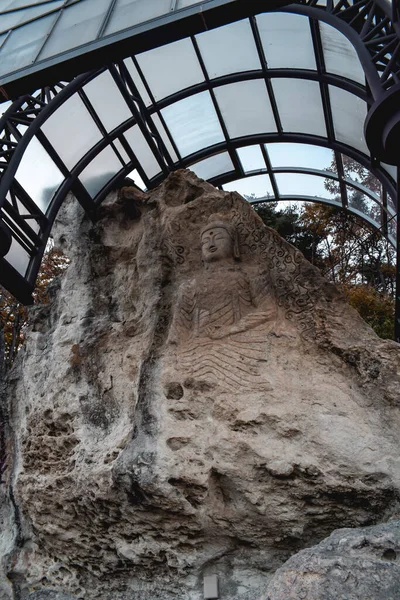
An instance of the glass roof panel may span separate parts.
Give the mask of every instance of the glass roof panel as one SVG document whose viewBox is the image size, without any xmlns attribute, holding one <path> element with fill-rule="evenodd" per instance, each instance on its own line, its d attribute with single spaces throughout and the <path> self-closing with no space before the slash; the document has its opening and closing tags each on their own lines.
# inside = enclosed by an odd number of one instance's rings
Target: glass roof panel
<svg viewBox="0 0 400 600">
<path fill-rule="evenodd" d="M 1 47 L 7 38 L 7 34 L 6 33 L 4 34 L 0 34 L 0 50 L 1 48 Z M 2 104 L 2 110 L 4 110 Z"/>
<path fill-rule="evenodd" d="M 146 106 L 149 106 L 152 102 L 148 93 L 145 87 L 137 69 L 131 58 L 126 58 L 124 62 L 140 95 Z"/>
<path fill-rule="evenodd" d="M 47 33 L 56 18 L 57 14 L 51 14 L 14 30 L 6 40 L 1 49 L 1 71 L 8 73 L 23 67 L 34 62 L 41 48 L 47 37 Z"/>
<path fill-rule="evenodd" d="M 365 75 L 359 59 L 354 47 L 348 39 L 343 34 L 333 27 L 321 21 L 319 23 L 323 48 L 326 71 L 341 76 L 365 85 Z"/>
<path fill-rule="evenodd" d="M 274 12 L 272 13 L 265 13 L 256 16 L 257 23 L 259 30 L 266 60 L 269 68 L 283 68 L 316 69 L 316 65 L 314 51 L 310 29 L 309 20 L 307 16 L 281 12 Z"/>
<path fill-rule="evenodd" d="M 279 190 L 280 195 L 301 195 L 305 196 L 318 197 L 331 200 L 335 198 L 336 194 L 328 191 L 325 187 L 325 178 L 315 175 L 291 173 L 279 173 L 275 175 Z"/>
<path fill-rule="evenodd" d="M 323 170 L 331 169 L 332 161 L 334 161 L 334 152 L 331 149 L 308 144 L 286 143 L 274 143 L 265 145 L 270 158 L 272 167 L 286 167 L 290 166 L 304 168 L 311 168 Z M 334 172 L 336 172 L 336 163 L 334 162 Z"/>
<path fill-rule="evenodd" d="M 215 88 L 215 95 L 217 100 L 230 137 L 234 138 L 242 136 L 273 131 L 276 131 L 275 121 L 264 80 L 250 80 L 252 81 L 240 82 L 226 85 Z"/>
<path fill-rule="evenodd" d="M 138 125 L 135 125 L 123 134 L 130 145 L 138 160 L 145 172 L 148 178 L 150 179 L 161 171 L 161 168 L 152 151 L 141 131 Z"/>
<path fill-rule="evenodd" d="M 243 20 L 225 26 L 207 31 L 197 35 L 196 39 L 210 79 L 235 72 L 261 69 L 261 65 L 251 28 L 248 20 Z"/>
<path fill-rule="evenodd" d="M 10 249 L 8 253 L 5 257 L 8 262 L 22 275 L 25 275 L 27 268 L 29 263 L 30 257 L 27 251 L 19 244 L 17 240 L 13 237 Z"/>
<path fill-rule="evenodd" d="M 286 132 L 301 132 L 326 137 L 326 129 L 321 96 L 318 82 L 300 79 L 278 78 L 272 80 L 272 84 L 276 99 L 283 129 Z"/>
<path fill-rule="evenodd" d="M 189 87 L 197 83 L 204 81 L 204 77 L 192 43 L 190 39 L 187 38 L 173 43 L 162 46 L 136 56 L 139 65 L 156 100 L 159 100 L 184 88 Z"/>
<path fill-rule="evenodd" d="M 348 204 L 350 208 L 357 210 L 371 219 L 380 227 L 381 221 L 381 210 L 378 204 L 366 195 L 359 191 L 354 189 L 349 186 L 345 186 L 347 187 Z"/>
<path fill-rule="evenodd" d="M 105 31 L 105 35 L 124 29 L 149 20 L 170 12 L 171 4 L 171 0 L 159 0 L 155 1 L 143 0 L 117 0 L 110 19 Z"/>
<path fill-rule="evenodd" d="M 329 92 L 331 104 L 333 121 L 336 139 L 357 149 L 369 156 L 369 151 L 366 145 L 364 134 L 364 124 L 367 113 L 367 106 L 365 102 L 353 94 L 335 86 L 329 85 Z"/>
<path fill-rule="evenodd" d="M 367 169 L 352 159 L 342 154 L 345 171 L 345 177 L 347 181 L 361 184 L 370 191 L 376 197 L 381 199 L 382 185 L 378 179 Z"/>
<path fill-rule="evenodd" d="M 53 31 L 40 55 L 40 59 L 47 58 L 89 42 L 96 38 L 103 20 L 110 4 L 110 0 L 97 0 L 94 2 L 91 0 L 81 0 L 76 4 L 69 6 L 67 10 L 63 10 L 55 26 Z"/>
<path fill-rule="evenodd" d="M 216 144 L 224 140 L 224 136 L 209 92 L 205 91 L 177 102 L 161 110 L 161 112 L 169 129 L 182 156 L 186 156 L 203 148 L 209 146 Z"/>
<path fill-rule="evenodd" d="M 274 196 L 272 185 L 268 175 L 258 175 L 244 178 L 227 183 L 222 186 L 225 191 L 236 191 L 247 199 L 251 199 L 255 200 L 258 198 L 273 198 Z"/>
<path fill-rule="evenodd" d="M 241 164 L 245 172 L 249 172 L 255 170 L 266 169 L 266 166 L 263 155 L 261 151 L 260 146 L 254 145 L 255 146 L 250 146 L 239 148 L 237 150 Z"/>
<path fill-rule="evenodd" d="M 119 139 L 114 139 L 113 144 L 121 156 L 121 157 L 125 164 L 128 164 L 131 160 L 125 149 Z"/>
<path fill-rule="evenodd" d="M 91 148 L 102 138 L 101 133 L 78 95 L 74 94 L 57 109 L 47 120 L 42 126 L 42 130 L 54 147 L 68 168 L 72 168 L 86 153 Z"/>
<path fill-rule="evenodd" d="M 37 139 L 33 137 L 27 147 L 15 175 L 16 179 L 27 192 L 43 213 L 45 213 L 52 198 L 55 191 L 64 180 L 64 176 L 51 159 L 43 147 Z M 40 177 L 37 176 L 40 172 Z"/>
<path fill-rule="evenodd" d="M 109 71 L 105 71 L 98 76 L 82 88 L 88 97 L 104 126 L 108 132 L 112 130 L 125 121 L 132 117 L 132 113 L 128 107 L 115 82 Z"/>
<path fill-rule="evenodd" d="M 60 0 L 49 4 L 39 6 L 37 5 L 25 9 L 1 14 L 0 25 L 0 32 L 5 32 L 15 27 L 16 26 L 38 17 L 62 6 L 64 4 L 64 0 Z M 5 10 L 5 6 L 1 5 L 0 10 Z M 6 8 L 10 9 L 15 7 L 10 6 Z M 29 4 L 25 0 L 24 5 Z"/>
<path fill-rule="evenodd" d="M 234 170 L 234 166 L 228 152 L 224 152 L 193 164 L 189 168 L 199 177 L 206 180 Z"/>
<path fill-rule="evenodd" d="M 184 7 L 191 6 L 191 5 L 200 4 L 199 0 L 178 0 L 177 8 L 180 9 Z"/>
<path fill-rule="evenodd" d="M 34 0 L 2 0 L 1 10 L 14 10 L 25 7 L 30 6 L 40 5 L 41 4 L 45 6 L 48 2 L 48 0 Z"/>
<path fill-rule="evenodd" d="M 152 119 L 156 128 L 159 133 L 161 138 L 165 145 L 167 150 L 169 153 L 173 161 L 176 162 L 178 159 L 177 155 L 169 138 L 158 114 L 156 113 L 152 115 Z"/>
<path fill-rule="evenodd" d="M 107 147 L 99 153 L 88 165 L 81 173 L 79 177 L 85 187 L 91 196 L 94 197 L 122 168 L 122 164 L 111 147 Z"/>
</svg>

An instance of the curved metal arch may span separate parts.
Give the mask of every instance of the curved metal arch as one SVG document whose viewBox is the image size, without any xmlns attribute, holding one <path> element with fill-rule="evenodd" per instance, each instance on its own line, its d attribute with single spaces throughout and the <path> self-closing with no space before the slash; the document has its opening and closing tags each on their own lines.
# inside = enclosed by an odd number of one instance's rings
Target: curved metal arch
<svg viewBox="0 0 400 600">
<path fill-rule="evenodd" d="M 342 210 L 341 206 L 321 197 L 298 195 L 287 195 L 282 197 L 278 200 L 271 198 L 260 199 L 256 201 L 250 202 L 253 206 L 264 202 L 286 202 L 290 201 L 297 202 L 307 202 L 320 204 Z M 374 230 L 381 234 L 395 249 L 396 245 L 396 241 L 392 236 L 388 235 L 384 232 L 383 227 L 378 227 L 375 221 L 360 211 L 354 208 L 348 208 L 347 211 L 353 214 L 366 224 L 372 226 Z"/>
<path fill-rule="evenodd" d="M 68 190 L 74 191 L 80 202 L 88 212 L 92 213 L 118 179 L 128 173 L 133 168 L 137 168 L 149 187 L 154 187 L 173 168 L 188 166 L 197 160 L 213 155 L 224 147 L 224 143 L 194 154 L 173 164 L 163 141 L 152 128 L 150 116 L 159 112 L 161 108 L 199 91 L 192 87 L 146 109 L 139 97 L 131 99 L 132 118 L 122 124 L 110 134 L 103 132 L 103 139 L 87 153 L 73 169 L 67 169 L 64 163 L 52 151 L 48 141 L 42 133 L 40 140 L 66 179 L 54 196 L 46 216 L 37 210 L 33 217 L 40 226 L 40 244 L 34 231 L 29 232 L 33 244 L 34 256 L 28 270 L 24 289 L 20 296 L 29 299 L 51 225 Z M 394 39 L 392 31 L 383 36 L 388 18 L 379 1 L 357 2 L 357 8 L 345 0 L 341 0 L 336 7 L 328 0 L 327 7 L 313 6 L 314 1 L 300 2 L 280 10 L 303 13 L 316 19 L 326 21 L 342 31 L 351 42 L 355 42 L 362 57 L 372 93 L 371 101 L 394 82 L 398 71 L 397 57 L 385 65 L 383 59 L 388 53 L 387 44 L 393 44 Z M 6 203 L 7 192 L 13 194 L 26 205 L 30 205 L 30 200 L 17 185 L 11 193 L 14 177 L 25 149 L 47 118 L 55 113 L 57 108 L 99 73 L 95 72 L 77 77 L 52 98 L 48 87 L 40 100 L 32 96 L 26 96 L 13 103 L 0 122 L 9 132 L 4 153 L 8 161 L 0 185 L 0 205 Z M 140 126 L 161 167 L 161 175 L 148 180 L 132 152 L 130 156 L 131 160 L 120 169 L 93 200 L 79 181 L 78 174 L 104 149 L 134 123 Z M 323 87 L 331 84 L 364 98 L 366 93 L 361 86 L 329 74 L 290 69 L 280 70 L 268 70 L 268 79 L 275 77 L 298 77 L 318 80 Z M 280 132 L 276 141 L 302 141 L 332 148 L 337 152 L 345 152 L 366 166 L 369 158 L 346 145 L 304 134 L 289 135 Z M 273 136 L 269 135 L 251 136 L 234 141 L 232 147 L 265 141 L 272 141 Z M 246 76 L 238 74 L 204 83 L 206 89 L 213 89 Z M 394 186 L 380 169 L 374 166 L 372 171 L 396 199 Z M 21 122 L 29 125 L 27 131 L 15 145 L 17 127 Z M 358 39 L 373 40 L 372 51 L 367 52 Z M 366 6 L 372 6 L 374 13 L 379 14 L 378 23 L 365 12 Z M 265 67 L 259 74 L 247 73 L 247 79 L 265 77 Z M 373 75 L 373 62 L 380 65 L 381 77 Z M 21 276 L 8 270 L 17 286 L 21 283 Z M 128 92 L 123 81 L 117 81 L 127 101 Z M 361 22 L 363 16 L 363 27 L 352 28 L 352 24 Z M 110 71 L 115 78 L 117 69 L 111 66 Z M 27 234 L 26 222 L 23 228 Z M 373 37 L 378 33 L 378 41 Z"/>
</svg>

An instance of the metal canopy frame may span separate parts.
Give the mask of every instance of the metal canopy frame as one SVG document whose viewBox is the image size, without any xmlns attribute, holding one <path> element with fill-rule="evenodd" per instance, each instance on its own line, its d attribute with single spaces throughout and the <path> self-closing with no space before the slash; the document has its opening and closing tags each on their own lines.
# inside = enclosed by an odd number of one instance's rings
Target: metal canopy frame
<svg viewBox="0 0 400 600">
<path fill-rule="evenodd" d="M 212 10 L 201 22 L 193 6 L 185 18 L 178 20 L 169 18 L 164 35 L 156 36 L 164 28 L 150 24 L 138 47 L 142 49 L 154 48 L 166 41 L 190 40 L 202 74 L 202 80 L 157 99 L 141 66 L 141 57 L 136 54 L 98 69 L 24 95 L 15 100 L 0 120 L 0 235 L 5 240 L 0 265 L 0 282 L 25 304 L 31 302 L 35 281 L 52 224 L 67 193 L 71 190 L 89 215 L 94 216 L 98 205 L 120 180 L 134 170 L 148 190 L 155 187 L 174 169 L 190 167 L 196 172 L 206 159 L 228 157 L 231 167 L 207 177 L 215 185 L 222 186 L 234 180 L 264 174 L 269 178 L 272 192 L 271 200 L 296 199 L 319 201 L 338 206 L 337 200 L 304 194 L 282 194 L 277 183 L 280 174 L 287 173 L 334 179 L 340 188 L 341 207 L 360 215 L 349 199 L 349 191 L 354 190 L 362 194 L 376 210 L 361 216 L 382 232 L 399 251 L 397 194 L 398 182 L 393 169 L 380 165 L 378 157 L 338 139 L 331 99 L 331 89 L 343 90 L 371 107 L 397 89 L 400 81 L 400 27 L 397 12 L 384 0 L 327 0 L 326 6 L 317 0 L 303 0 L 282 8 L 282 0 L 274 5 L 281 13 L 301 15 L 308 18 L 316 68 L 271 68 L 266 57 L 257 20 L 256 2 L 221 2 L 208 1 L 209 9 L 219 9 L 211 19 Z M 244 18 L 248 18 L 259 61 L 259 68 L 210 77 L 196 34 L 209 30 L 207 19 L 217 27 Z M 231 136 L 217 95 L 226 85 L 262 81 L 270 104 L 275 130 Z M 275 95 L 275 85 L 278 80 L 297 80 L 315 82 L 319 90 L 326 131 L 326 135 L 287 130 L 282 123 L 279 103 Z M 180 151 L 180 144 L 170 127 L 168 111 L 182 101 L 188 102 L 202 94 L 210 98 L 222 136 L 215 143 L 205 144 L 190 153 Z M 75 98 L 96 129 L 95 141 L 73 165 L 66 163 L 49 127 L 59 112 Z M 327 69 L 320 27 L 321 21 L 332 26 L 350 41 L 357 53 L 366 77 L 366 86 Z M 60 180 L 51 197 L 39 202 L 19 180 L 24 157 L 36 143 L 44 150 Z M 278 143 L 307 144 L 331 149 L 336 163 L 336 172 L 288 165 L 273 165 L 269 155 L 269 145 Z M 106 126 L 97 101 L 90 92 L 90 86 L 101 78 L 105 78 L 121 97 L 126 117 L 112 127 Z M 381 185 L 381 195 L 344 176 L 343 156 L 349 156 L 371 172 Z M 115 164 L 113 172 L 95 190 L 87 177 L 100 157 L 110 151 Z M 258 148 L 263 158 L 263 165 L 256 170 L 246 171 L 240 159 L 240 150 L 249 146 Z M 17 268 L 8 259 L 4 249 L 12 243 L 25 253 L 26 269 Z M 133 131 L 136 140 L 140 139 L 151 156 L 151 169 L 145 162 L 142 148 L 128 140 Z M 397 337 L 400 341 L 400 287 L 398 287 L 396 310 Z M 18 81 L 5 86 L 4 95 L 22 84 Z M 110 50 L 117 58 L 122 48 L 112 46 Z M 67 74 L 71 65 L 70 61 L 66 66 Z"/>
</svg>

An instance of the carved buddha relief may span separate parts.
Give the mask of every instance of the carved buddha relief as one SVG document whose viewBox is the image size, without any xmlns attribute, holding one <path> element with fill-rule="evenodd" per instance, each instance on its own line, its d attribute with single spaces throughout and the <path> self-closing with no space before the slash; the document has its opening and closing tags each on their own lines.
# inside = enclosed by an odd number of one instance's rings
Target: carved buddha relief
<svg viewBox="0 0 400 600">
<path fill-rule="evenodd" d="M 212 380 L 230 392 L 243 392 L 243 388 L 264 389 L 267 383 L 264 366 L 267 359 L 267 335 L 274 327 L 277 316 L 276 302 L 268 287 L 268 274 L 256 263 L 245 266 L 241 265 L 239 242 L 236 230 L 224 216 L 216 214 L 210 216 L 207 223 L 201 230 L 202 271 L 180 286 L 169 341 L 177 346 L 177 357 L 181 370 L 193 377 Z"/>
</svg>

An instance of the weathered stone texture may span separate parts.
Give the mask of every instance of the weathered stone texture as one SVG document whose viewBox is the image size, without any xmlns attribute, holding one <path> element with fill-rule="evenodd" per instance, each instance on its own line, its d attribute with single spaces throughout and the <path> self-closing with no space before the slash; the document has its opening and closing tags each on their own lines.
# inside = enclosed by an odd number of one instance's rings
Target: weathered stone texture
<svg viewBox="0 0 400 600">
<path fill-rule="evenodd" d="M 398 600 L 400 593 L 400 521 L 394 521 L 387 524 L 357 529 L 339 529 L 317 546 L 302 551 L 290 559 L 275 574 L 268 588 L 267 600 Z"/>
<path fill-rule="evenodd" d="M 297 251 L 264 226 L 241 196 L 219 191 L 187 172 L 178 171 L 149 196 L 127 189 L 119 201 L 113 193 L 102 207 L 97 224 L 91 224 L 72 200 L 62 208 L 55 231 L 56 242 L 72 261 L 49 305 L 36 310 L 26 344 L 11 375 L 8 393 L 12 428 L 13 470 L 8 474 L 21 520 L 21 533 L 9 534 L 14 546 L 3 553 L 4 577 L 21 599 L 53 598 L 200 600 L 203 575 L 218 573 L 222 598 L 252 600 L 263 598 L 272 573 L 295 552 L 328 536 L 335 528 L 369 525 L 392 516 L 397 509 L 400 485 L 399 348 L 394 342 L 380 340 L 339 295 Z M 211 215 L 212 224 L 222 220 L 224 254 L 214 261 L 210 232 L 199 238 Z M 233 241 L 238 245 L 241 261 L 234 261 Z"/>
</svg>

